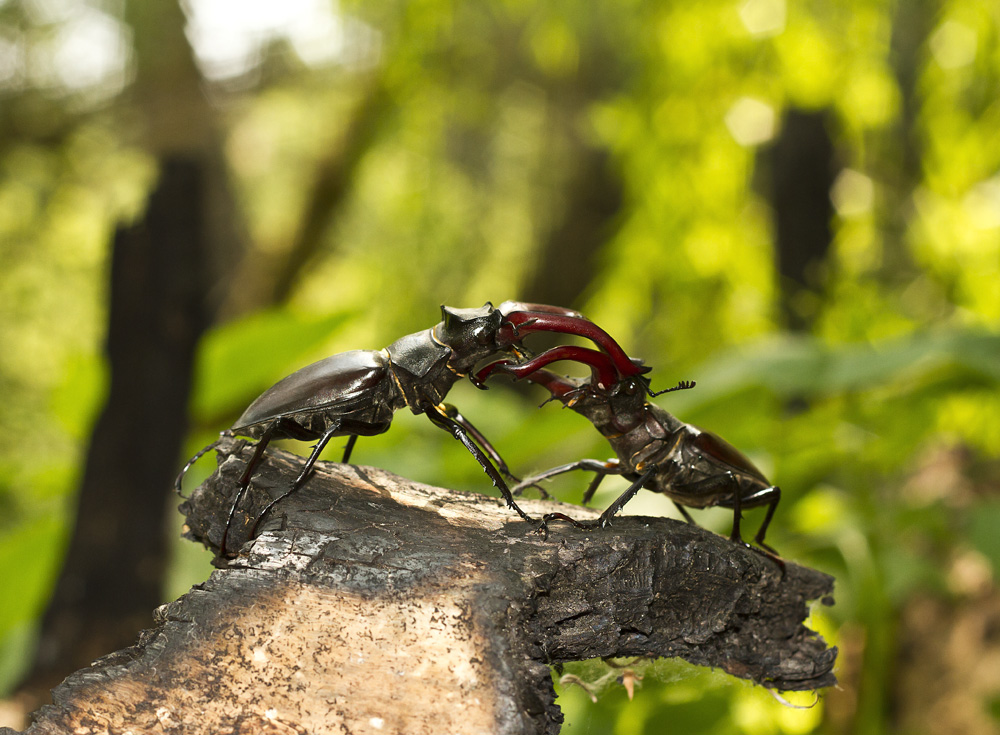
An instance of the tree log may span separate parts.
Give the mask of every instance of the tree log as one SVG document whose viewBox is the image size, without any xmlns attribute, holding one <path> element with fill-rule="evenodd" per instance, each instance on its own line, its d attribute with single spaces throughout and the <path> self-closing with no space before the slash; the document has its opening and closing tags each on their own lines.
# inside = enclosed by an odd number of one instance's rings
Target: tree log
<svg viewBox="0 0 1000 735">
<path fill-rule="evenodd" d="M 585 531 L 554 523 L 545 537 L 493 498 L 418 484 L 371 467 L 319 462 L 306 486 L 271 510 L 255 539 L 246 539 L 258 510 L 288 487 L 301 468 L 303 459 L 275 449 L 266 453 L 228 539 L 237 559 L 215 558 L 222 569 L 179 599 L 156 610 L 156 627 L 145 632 L 134 647 L 106 656 L 54 689 L 54 704 L 39 709 L 27 733 L 169 732 L 174 733 L 557 733 L 562 719 L 551 680 L 550 665 L 592 658 L 678 656 L 778 690 L 808 690 L 833 685 L 836 650 L 803 625 L 812 599 L 831 604 L 832 577 L 788 562 L 784 571 L 773 559 L 697 527 L 666 518 L 622 517 L 604 531 Z M 187 536 L 218 551 L 231 499 L 252 449 L 244 440 L 227 440 L 220 449 L 218 470 L 180 507 L 188 519 Z M 578 517 L 597 517 L 592 510 L 550 502 L 525 500 L 522 507 L 532 515 L 558 510 Z"/>
</svg>

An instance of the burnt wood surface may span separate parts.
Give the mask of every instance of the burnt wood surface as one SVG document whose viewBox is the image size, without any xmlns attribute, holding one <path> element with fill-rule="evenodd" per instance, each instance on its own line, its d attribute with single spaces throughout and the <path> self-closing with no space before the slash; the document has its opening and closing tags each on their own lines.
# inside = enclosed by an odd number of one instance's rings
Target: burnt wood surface
<svg viewBox="0 0 1000 735">
<path fill-rule="evenodd" d="M 602 531 L 584 531 L 554 523 L 546 538 L 491 497 L 426 486 L 371 467 L 321 463 L 303 489 L 277 506 L 251 542 L 246 543 L 252 514 L 291 483 L 304 461 L 295 455 L 269 449 L 227 542 L 241 554 L 234 560 L 215 559 L 222 568 L 183 597 L 156 610 L 154 626 L 132 647 L 110 655 L 69 677 L 53 692 L 54 702 L 35 713 L 28 733 L 156 731 L 183 733 L 267 732 L 354 733 L 557 733 L 562 719 L 554 694 L 549 665 L 597 657 L 676 656 L 779 690 L 810 690 L 833 685 L 836 651 L 803 624 L 813 599 L 832 605 L 832 577 L 788 562 L 784 573 L 772 559 L 697 527 L 666 518 L 624 517 Z M 219 469 L 183 503 L 190 538 L 218 551 L 231 497 L 252 450 L 247 441 L 229 440 L 221 448 Z M 529 500 L 523 506 L 532 516 L 556 509 L 584 519 L 597 513 L 576 506 Z"/>
</svg>

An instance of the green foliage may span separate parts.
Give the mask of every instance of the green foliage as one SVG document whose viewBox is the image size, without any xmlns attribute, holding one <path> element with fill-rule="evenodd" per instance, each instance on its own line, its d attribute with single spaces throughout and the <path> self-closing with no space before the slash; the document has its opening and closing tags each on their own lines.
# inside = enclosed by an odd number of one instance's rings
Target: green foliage
<svg viewBox="0 0 1000 735">
<path fill-rule="evenodd" d="M 297 314 L 286 309 L 273 309 L 255 313 L 245 318 L 214 329 L 203 340 L 195 374 L 194 411 L 197 416 L 215 420 L 241 409 L 277 380 L 313 360 L 323 356 L 322 345 L 330 342 L 337 331 L 349 318 L 349 314 L 339 313 L 320 317 Z"/>
<path fill-rule="evenodd" d="M 589 662 L 567 666 L 563 674 L 555 677 L 560 704 L 564 708 L 569 728 L 580 727 L 593 735 L 653 734 L 663 732 L 664 723 L 680 732 L 731 734 L 763 732 L 793 735 L 813 731 L 822 717 L 822 705 L 813 693 L 789 693 L 784 704 L 766 691 L 718 672 L 702 669 L 680 660 L 654 661 L 616 661 L 613 668 L 601 662 Z M 629 698 L 622 680 L 627 671 L 637 675 L 633 697 Z"/>
<path fill-rule="evenodd" d="M 1000 527 L 1000 501 L 994 499 L 980 502 L 974 505 L 969 511 L 967 522 L 968 526 L 967 530 L 969 543 L 989 560 L 994 569 L 1000 569 L 1000 535 L 997 531 Z"/>
<path fill-rule="evenodd" d="M 50 517 L 38 517 L 22 523 L 0 535 L 0 569 L 4 570 L 4 593 L 0 597 L 0 686 L 9 688 L 17 684 L 17 677 L 25 672 L 28 662 L 27 657 L 35 621 L 42 613 L 59 568 L 64 531 L 61 519 Z"/>
</svg>

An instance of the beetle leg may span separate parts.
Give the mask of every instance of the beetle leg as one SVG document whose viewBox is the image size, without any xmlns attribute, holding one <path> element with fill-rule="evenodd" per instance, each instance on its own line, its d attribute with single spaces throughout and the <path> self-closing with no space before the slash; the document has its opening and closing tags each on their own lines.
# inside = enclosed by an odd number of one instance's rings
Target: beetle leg
<svg viewBox="0 0 1000 735">
<path fill-rule="evenodd" d="M 530 481 L 531 478 L 528 478 L 529 481 L 519 483 L 510 489 L 514 496 L 519 497 L 529 488 L 535 488 L 539 493 L 539 499 L 544 500 L 551 500 L 552 496 L 543 486 Z"/>
<path fill-rule="evenodd" d="M 657 468 L 653 466 L 637 478 L 601 515 L 596 521 L 578 521 L 560 513 L 551 513 L 543 516 L 543 521 L 562 520 L 572 523 L 575 527 L 583 529 L 590 529 L 605 528 L 610 525 L 612 517 L 622 509 L 653 475 Z"/>
<path fill-rule="evenodd" d="M 768 507 L 763 521 L 754 539 L 759 546 L 773 554 L 778 554 L 773 548 L 764 542 L 767 529 L 773 517 L 781 496 L 780 488 L 772 486 L 760 490 L 744 499 L 744 503 L 752 502 L 755 505 L 760 505 L 766 502 Z"/>
<path fill-rule="evenodd" d="M 521 479 L 513 474 L 505 461 L 489 440 L 452 404 L 442 403 L 441 405 L 448 416 L 462 427 L 486 453 L 492 460 L 497 468 L 507 480 L 517 484 L 517 489 L 511 489 L 512 495 L 519 495 L 526 487 L 536 487 L 541 493 L 544 499 L 548 497 L 548 493 L 539 485 L 530 481 L 522 483 Z"/>
<path fill-rule="evenodd" d="M 751 502 L 755 505 L 767 504 L 768 506 L 764 519 L 754 539 L 760 548 L 759 552 L 771 559 L 779 566 L 782 577 L 786 574 L 786 566 L 784 561 L 773 547 L 764 542 L 767 529 L 774 515 L 781 496 L 780 488 L 776 486 L 763 488 L 743 499 L 744 504 Z"/>
<path fill-rule="evenodd" d="M 509 467 L 495 448 L 483 434 L 463 415 L 458 410 L 453 404 L 443 403 L 441 405 L 447 417 L 459 424 L 486 453 L 492 460 L 499 471 L 508 479 L 516 483 L 520 483 L 520 479 L 511 473 Z"/>
<path fill-rule="evenodd" d="M 220 552 L 224 557 L 229 558 L 227 542 L 229 531 L 234 521 L 236 509 L 243 499 L 250 484 L 253 473 L 259 463 L 264 451 L 281 424 L 280 418 L 269 425 L 262 434 L 255 447 L 254 453 L 246 466 L 230 508 L 226 525 L 220 545 Z"/>
<path fill-rule="evenodd" d="M 687 523 L 697 526 L 697 524 L 686 508 L 677 502 L 673 501 L 676 508 L 682 515 Z"/>
<path fill-rule="evenodd" d="M 508 465 L 490 441 L 452 404 L 441 403 L 446 415 L 460 425 L 485 452 L 492 460 L 499 471 L 510 481 L 517 484 L 518 489 L 511 489 L 512 495 L 519 495 L 525 488 L 534 486 L 542 493 L 543 497 L 548 497 L 546 491 L 540 486 L 531 481 L 523 482 L 511 472 Z"/>
<path fill-rule="evenodd" d="M 192 466 L 206 453 L 216 448 L 224 438 L 231 434 L 228 430 L 220 433 L 219 438 L 214 441 L 200 450 L 188 460 L 176 478 L 174 485 L 175 492 L 183 498 L 182 489 L 183 478 Z"/>
<path fill-rule="evenodd" d="M 597 474 L 595 475 L 583 496 L 582 503 L 585 506 L 589 504 L 603 479 L 608 474 L 621 474 L 623 470 L 618 459 L 611 459 L 602 463 L 602 467 L 595 470 Z"/>
<path fill-rule="evenodd" d="M 736 485 L 735 490 L 732 495 L 732 505 L 734 516 L 732 531 L 730 536 L 730 540 L 736 543 L 749 547 L 743 540 L 740 531 L 740 522 L 742 518 L 741 508 L 742 506 L 742 500 L 739 486 L 735 483 L 735 479 L 731 473 L 727 472 L 726 476 L 732 480 Z"/>
<path fill-rule="evenodd" d="M 585 459 L 554 467 L 527 478 L 511 489 L 516 496 L 529 487 L 533 486 L 541 490 L 541 486 L 538 483 L 556 476 L 576 470 L 592 471 L 599 474 L 591 484 L 594 490 L 606 474 L 620 474 L 619 464 L 617 460 L 610 460 L 604 461 L 592 459 Z M 584 506 L 588 503 L 593 493 L 589 487 L 583 499 Z M 548 493 L 543 490 L 544 495 L 548 498 Z"/>
<path fill-rule="evenodd" d="M 636 479 L 602 514 L 598 520 L 598 525 L 602 528 L 609 526 L 613 516 L 619 512 L 630 499 L 643 487 L 644 483 L 648 480 L 655 474 L 657 467 L 654 465 Z"/>
<path fill-rule="evenodd" d="M 781 496 L 780 488 L 774 486 L 762 487 L 747 495 L 743 496 L 736 477 L 728 472 L 725 477 L 730 478 L 734 485 L 734 490 L 731 497 L 719 503 L 720 506 L 734 509 L 734 527 L 730 538 L 749 547 L 750 545 L 743 541 L 740 532 L 741 507 L 758 507 L 762 505 L 768 506 L 764 519 L 754 539 L 761 548 L 773 554 L 778 554 L 773 548 L 763 542 L 768 527 L 773 517 Z"/>
<path fill-rule="evenodd" d="M 499 488 L 508 507 L 514 510 L 523 520 L 534 523 L 536 522 L 517 505 L 509 488 L 503 478 L 480 447 L 472 440 L 465 428 L 454 419 L 448 415 L 446 410 L 440 405 L 434 403 L 425 414 L 433 423 L 446 430 L 459 440 L 476 459 L 490 478 L 495 486 Z"/>
<path fill-rule="evenodd" d="M 357 434 L 353 434 L 349 436 L 349 437 L 344 449 L 344 453 L 341 462 L 345 464 L 349 463 L 349 459 L 355 445 L 358 436 Z"/>
<path fill-rule="evenodd" d="M 567 522 L 580 529 L 589 530 L 595 528 L 595 521 L 586 521 L 588 522 L 579 521 L 565 514 L 557 512 L 548 513 L 543 516 L 542 521 L 546 526 L 546 533 L 547 531 L 547 525 L 550 521 L 559 520 Z"/>
<path fill-rule="evenodd" d="M 744 498 L 741 494 L 742 488 L 736 475 L 731 470 L 715 474 L 695 482 L 683 483 L 674 486 L 674 490 L 683 495 L 697 497 L 708 497 L 715 495 L 721 497 L 708 505 L 717 505 L 734 511 L 734 520 L 729 540 L 749 547 L 743 540 L 740 531 L 742 515 L 741 510 L 750 498 Z M 679 509 L 689 523 L 697 525 L 683 507 L 674 500 L 675 506 Z M 751 503 L 751 505 L 758 505 L 762 503 Z"/>
<path fill-rule="evenodd" d="M 259 514 L 251 529 L 250 538 L 254 537 L 259 525 L 274 505 L 300 489 L 310 474 L 318 458 L 328 443 L 339 431 L 341 425 L 338 421 L 333 423 L 323 436 L 318 441 L 298 476 L 289 489 L 269 502 Z M 350 439 L 355 439 L 357 435 L 352 435 Z"/>
<path fill-rule="evenodd" d="M 515 496 L 521 495 L 523 491 L 531 487 L 539 489 L 542 494 L 543 499 L 548 499 L 551 495 L 542 487 L 541 482 L 550 478 L 577 468 L 577 463 L 573 463 L 568 465 L 563 465 L 551 468 L 540 473 L 526 478 L 510 489 Z M 588 460 L 581 460 L 585 462 Z"/>
</svg>

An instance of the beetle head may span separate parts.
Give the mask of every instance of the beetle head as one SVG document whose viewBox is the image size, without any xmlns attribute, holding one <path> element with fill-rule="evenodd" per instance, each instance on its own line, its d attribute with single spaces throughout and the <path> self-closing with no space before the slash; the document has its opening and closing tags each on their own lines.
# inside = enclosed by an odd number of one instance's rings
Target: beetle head
<svg viewBox="0 0 1000 735">
<path fill-rule="evenodd" d="M 635 376 L 617 381 L 607 388 L 595 384 L 591 381 L 584 383 L 576 390 L 560 398 L 564 405 L 587 418 L 604 436 L 616 436 L 629 432 L 645 419 L 646 389 L 649 381 L 642 376 Z"/>
<path fill-rule="evenodd" d="M 461 372 L 467 372 L 478 362 L 498 349 L 498 336 L 504 321 L 504 315 L 488 301 L 483 307 L 464 309 L 441 305 L 442 320 L 435 329 L 434 334 L 437 340 L 452 350 L 451 365 Z"/>
<path fill-rule="evenodd" d="M 647 394 L 649 389 L 649 380 L 640 374 L 627 378 L 623 378 L 612 386 L 609 392 L 608 405 L 610 409 L 612 422 L 618 430 L 629 432 L 636 425 L 644 420 Z"/>
</svg>

